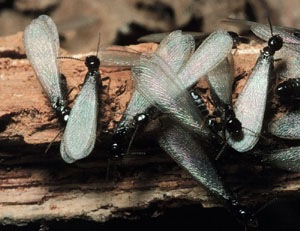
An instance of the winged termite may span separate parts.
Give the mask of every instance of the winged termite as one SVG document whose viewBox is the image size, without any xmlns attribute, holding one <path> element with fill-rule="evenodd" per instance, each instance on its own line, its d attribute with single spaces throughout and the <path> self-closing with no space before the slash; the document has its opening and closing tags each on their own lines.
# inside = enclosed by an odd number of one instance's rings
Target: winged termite
<svg viewBox="0 0 300 231">
<path fill-rule="evenodd" d="M 256 218 L 243 207 L 236 198 L 225 186 L 213 164 L 212 164 L 205 151 L 197 139 L 197 142 L 192 134 L 187 130 L 168 118 L 166 120 L 162 120 L 162 128 L 159 133 L 158 142 L 161 147 L 183 168 L 189 172 L 198 182 L 204 186 L 213 194 L 222 201 L 233 215 L 246 226 L 256 227 L 258 225 Z"/>
<path fill-rule="evenodd" d="M 172 72 L 177 73 L 179 81 L 182 81 L 184 89 L 190 88 L 198 81 L 200 77 L 204 75 L 218 65 L 229 53 L 233 44 L 231 36 L 226 31 L 218 30 L 210 35 L 198 48 L 194 53 L 194 41 L 190 35 L 182 35 L 180 31 L 173 32 L 162 41 L 155 54 L 163 60 L 166 64 L 170 66 Z M 134 115 L 143 113 L 150 104 L 150 103 L 141 98 L 143 97 L 140 92 L 134 92 L 133 96 L 123 117 L 120 123 L 122 130 L 129 128 L 133 122 Z M 139 108 L 135 106 L 139 104 Z M 118 127 L 115 131 L 118 132 Z"/>
<path fill-rule="evenodd" d="M 262 128 L 266 105 L 267 99 L 267 95 L 269 87 L 271 72 L 273 65 L 274 56 L 275 52 L 281 49 L 283 42 L 282 38 L 278 35 L 273 35 L 272 28 L 271 33 L 269 34 L 273 36 L 269 38 L 267 46 L 263 48 L 263 50 L 258 58 L 254 68 L 250 76 L 238 98 L 234 106 L 236 117 L 241 123 L 243 127 L 242 129 L 243 135 L 241 139 L 235 140 L 231 137 L 229 137 L 228 142 L 232 148 L 240 152 L 245 152 L 251 150 L 256 144 L 258 142 L 260 133 Z"/>
<path fill-rule="evenodd" d="M 69 118 L 61 141 L 60 150 L 62 158 L 68 163 L 71 163 L 79 159 L 81 159 L 89 155 L 93 149 L 95 144 L 97 128 L 98 118 L 99 96 L 99 90 L 102 84 L 100 81 L 101 79 L 100 73 L 99 71 L 100 61 L 97 56 L 88 56 L 85 61 L 88 71 L 85 78 L 83 86 L 80 92 L 77 96 L 74 105 L 71 110 Z"/>
<path fill-rule="evenodd" d="M 56 112 L 60 120 L 64 124 L 67 122 L 70 110 L 68 104 L 66 93 L 66 86 L 60 72 L 60 67 L 58 58 L 59 56 L 59 39 L 56 26 L 52 19 L 46 15 L 41 15 L 25 28 L 23 39 L 27 57 L 29 60 L 36 74 L 36 75 L 48 98 L 52 107 Z"/>
</svg>

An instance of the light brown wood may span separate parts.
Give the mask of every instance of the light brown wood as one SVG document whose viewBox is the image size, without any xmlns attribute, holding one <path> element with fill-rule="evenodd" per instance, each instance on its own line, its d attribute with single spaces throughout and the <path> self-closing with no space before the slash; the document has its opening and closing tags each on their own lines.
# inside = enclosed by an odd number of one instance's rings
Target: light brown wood
<svg viewBox="0 0 300 231">
<path fill-rule="evenodd" d="M 38 220 L 66 219 L 79 218 L 104 222 L 116 217 L 127 218 L 139 215 L 132 211 L 146 209 L 151 205 L 162 204 L 166 207 L 171 206 L 181 206 L 185 204 L 200 204 L 206 207 L 221 206 L 216 198 L 211 195 L 155 145 L 155 139 L 148 138 L 152 142 L 142 149 L 147 155 L 133 155 L 117 161 L 109 161 L 107 148 L 109 145 L 111 132 L 122 115 L 130 98 L 133 88 L 130 75 L 130 69 L 114 67 L 110 68 L 101 68 L 102 76 L 110 76 L 109 86 L 104 89 L 105 95 L 103 115 L 100 120 L 104 121 L 103 132 L 99 136 L 99 142 L 90 157 L 70 165 L 63 162 L 59 155 L 59 137 L 46 155 L 44 152 L 48 143 L 52 141 L 59 131 L 60 127 L 55 117 L 28 61 L 25 57 L 22 45 L 22 33 L 13 36 L 0 39 L 0 131 L 0 223 L 20 224 Z M 219 160 L 218 166 L 226 183 L 240 197 L 243 204 L 250 206 L 261 204 L 274 197 L 297 194 L 300 187 L 300 174 L 262 168 L 259 164 L 249 160 L 245 155 Z M 239 82 L 235 95 L 241 90 L 243 83 L 252 69 L 261 48 L 260 45 L 242 45 L 234 52 L 235 64 L 235 76 L 246 73 L 245 78 Z M 83 81 L 86 71 L 84 63 L 72 60 L 61 60 L 62 71 L 66 76 L 69 89 L 74 88 L 70 95 L 72 100 L 78 92 L 78 87 Z M 156 44 L 143 44 L 122 48 L 125 50 L 132 49 L 142 52 L 155 50 Z"/>
</svg>

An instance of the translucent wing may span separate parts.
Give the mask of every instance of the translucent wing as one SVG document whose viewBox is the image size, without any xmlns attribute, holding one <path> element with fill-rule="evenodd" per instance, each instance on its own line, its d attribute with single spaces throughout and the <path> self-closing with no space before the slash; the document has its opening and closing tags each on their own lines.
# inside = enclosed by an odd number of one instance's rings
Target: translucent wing
<svg viewBox="0 0 300 231">
<path fill-rule="evenodd" d="M 59 55 L 59 43 L 57 30 L 55 25 L 53 21 L 47 15 L 43 15 L 38 18 L 32 21 L 30 25 L 27 26 L 24 32 L 24 44 L 27 56 L 42 86 L 47 95 L 50 100 L 52 105 L 54 105 L 60 100 L 64 98 L 64 96 L 61 87 L 61 83 L 59 71 L 59 66 L 57 58 Z"/>
<path fill-rule="evenodd" d="M 270 25 L 266 23 L 267 24 L 264 24 L 256 22 L 246 20 L 238 19 L 228 18 L 221 21 L 228 24 L 234 25 L 240 28 L 249 29 L 251 26 L 264 25 L 268 26 L 270 29 Z M 281 26 L 276 26 L 272 25 L 272 28 L 276 30 L 284 30 L 290 33 L 296 34 L 300 33 L 300 30 L 296 28 Z M 270 38 L 270 33 L 269 36 Z M 276 34 L 275 32 L 274 34 Z"/>
<path fill-rule="evenodd" d="M 300 38 L 284 30 L 276 28 L 277 27 L 272 27 L 273 33 L 273 34 L 278 35 L 283 39 L 284 45 L 283 43 L 284 46 L 297 51 L 300 51 L 300 46 L 299 48 L 300 42 Z M 266 41 L 270 38 L 271 34 L 271 30 L 269 25 L 257 24 L 259 25 L 252 25 L 250 28 L 253 33 L 257 36 Z"/>
<path fill-rule="evenodd" d="M 294 146 L 296 147 L 291 147 L 283 149 L 278 149 L 272 150 L 262 154 L 262 162 L 272 165 L 272 166 L 287 170 L 289 171 L 300 172 L 300 147 L 298 146 Z"/>
<path fill-rule="evenodd" d="M 89 155 L 93 149 L 95 144 L 97 127 L 98 113 L 98 87 L 99 87 L 97 82 L 100 78 L 99 71 L 97 74 L 88 72 L 86 78 L 85 82 L 79 94 L 76 99 L 68 120 L 61 143 L 60 150 L 62 158 L 68 163 L 71 163 L 79 159 L 81 159 Z"/>
<path fill-rule="evenodd" d="M 151 106 L 150 102 L 146 100 L 142 94 L 136 90 L 134 90 L 130 101 L 123 116 L 121 121 L 119 123 L 117 128 L 118 130 L 118 127 L 129 127 L 132 125 L 133 121 L 135 115 L 142 113 L 144 113 L 148 107 L 149 108 Z"/>
<path fill-rule="evenodd" d="M 158 56 L 162 58 L 173 70 L 176 74 L 179 70 L 179 69 L 183 67 L 186 63 L 193 53 L 195 49 L 195 43 L 193 37 L 190 35 L 183 35 L 181 31 L 177 30 L 177 31 L 172 32 L 164 39 L 163 39 L 161 43 L 155 52 Z"/>
<path fill-rule="evenodd" d="M 199 79 L 201 77 L 205 75 L 210 71 L 214 69 L 219 63 L 225 59 L 232 49 L 233 43 L 232 37 L 225 31 L 221 30 L 218 30 L 214 32 L 206 39 L 203 42 L 194 53 L 183 68 L 179 71 L 178 75 L 183 84 L 185 89 L 186 89 L 194 85 Z"/>
<path fill-rule="evenodd" d="M 167 36 L 168 36 L 170 32 L 166 32 L 164 33 L 155 33 L 147 35 L 141 37 L 136 41 L 141 42 L 150 42 L 159 43 Z M 185 35 L 186 34 L 193 36 L 194 39 L 197 40 L 204 40 L 208 35 L 207 33 L 201 32 L 183 31 L 185 32 L 181 32 Z"/>
<path fill-rule="evenodd" d="M 275 62 L 280 67 L 276 69 L 276 74 L 282 79 L 293 78 L 297 78 L 299 77 L 300 69 L 300 57 L 299 52 L 294 50 L 288 49 L 282 49 L 277 52 L 276 51 L 275 60 L 279 60 Z"/>
<path fill-rule="evenodd" d="M 233 81 L 232 72 L 232 68 L 231 68 L 227 58 L 225 58 L 219 65 L 207 74 L 207 80 L 209 84 L 213 94 L 211 95 L 216 95 L 219 101 L 226 104 L 232 104 L 232 85 Z"/>
<path fill-rule="evenodd" d="M 271 32 L 270 25 L 268 24 L 263 24 L 255 22 L 243 20 L 233 19 L 227 19 L 223 22 L 239 25 L 237 26 L 242 26 L 250 28 L 253 33 L 260 38 L 266 41 L 268 41 L 272 34 Z M 286 27 L 280 26 L 272 26 L 273 34 L 276 35 L 280 35 L 282 38 L 285 46 L 298 51 L 300 50 L 299 46 L 300 44 L 300 38 L 293 33 L 300 33 L 300 30 L 293 28 Z"/>
<path fill-rule="evenodd" d="M 141 53 L 136 53 L 124 51 L 116 50 L 101 50 L 98 55 L 100 60 L 101 60 L 101 67 L 112 66 L 130 67 L 136 64 L 137 61 L 139 60 Z"/>
<path fill-rule="evenodd" d="M 267 93 L 269 84 L 269 80 L 271 68 L 273 61 L 273 56 L 264 57 L 262 53 L 258 59 L 256 64 L 250 76 L 236 102 L 234 106 L 235 112 L 237 118 L 241 123 L 243 127 L 243 137 L 240 141 L 235 140 L 231 137 L 229 137 L 228 142 L 234 149 L 240 152 L 245 152 L 253 148 L 256 143 L 258 142 L 260 133 L 262 128 L 263 121 L 266 105 Z"/>
<path fill-rule="evenodd" d="M 167 124 L 165 120 L 163 123 L 164 128 L 161 132 L 158 141 L 160 145 L 179 165 L 185 169 L 200 183 L 206 187 L 210 191 L 219 197 L 229 200 L 231 196 L 225 189 L 215 169 L 208 158 L 204 150 L 199 143 L 200 142 L 195 140 L 188 131 L 177 124 L 171 121 Z"/>
<path fill-rule="evenodd" d="M 163 40 L 155 52 L 158 56 L 162 58 L 165 62 L 173 68 L 175 72 L 179 70 L 186 62 L 190 57 L 193 52 L 194 52 L 195 46 L 193 39 L 188 35 L 182 35 L 181 31 L 174 31 L 167 36 Z M 133 117 L 134 115 L 143 113 L 151 106 L 150 102 L 145 99 L 139 92 L 135 90 L 124 114 L 117 128 L 125 127 L 129 127 L 133 122 Z"/>
<path fill-rule="evenodd" d="M 300 110 L 295 110 L 297 111 L 292 111 L 285 115 L 275 121 L 271 122 L 269 125 L 269 132 L 274 135 L 281 138 L 288 139 L 300 139 Z"/>
<path fill-rule="evenodd" d="M 207 128 L 203 126 L 203 122 L 195 107 L 192 103 L 189 95 L 182 85 L 176 83 L 177 79 L 176 75 L 168 65 L 164 61 L 154 54 L 153 54 L 149 60 L 140 60 L 140 65 L 134 66 L 132 70 L 136 88 L 151 104 L 155 106 L 164 113 L 166 113 L 182 124 L 203 136 L 209 136 L 209 132 Z"/>
</svg>

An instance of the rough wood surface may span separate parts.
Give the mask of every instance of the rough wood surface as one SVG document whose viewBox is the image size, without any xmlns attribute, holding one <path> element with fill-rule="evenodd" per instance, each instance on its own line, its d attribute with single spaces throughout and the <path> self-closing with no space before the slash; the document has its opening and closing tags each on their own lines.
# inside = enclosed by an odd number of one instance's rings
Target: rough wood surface
<svg viewBox="0 0 300 231">
<path fill-rule="evenodd" d="M 148 210 L 150 216 L 167 207 L 180 206 L 184 204 L 197 204 L 207 207 L 220 206 L 218 201 L 159 149 L 152 140 L 148 146 L 141 149 L 148 154 L 137 156 L 130 156 L 118 161 L 109 161 L 107 148 L 112 130 L 124 111 L 132 91 L 132 86 L 129 69 L 123 68 L 101 68 L 102 76 L 110 76 L 110 82 L 106 90 L 105 107 L 101 120 L 105 122 L 97 146 L 90 157 L 70 165 L 63 162 L 59 155 L 59 139 L 53 145 L 48 153 L 44 153 L 46 146 L 59 132 L 60 128 L 54 115 L 28 61 L 25 57 L 21 41 L 22 33 L 16 35 L 0 39 L 0 160 L 0 222 L 8 224 L 23 224 L 31 221 L 44 220 L 81 218 L 104 222 L 114 217 L 131 218 L 137 217 L 151 206 L 158 209 Z M 218 162 L 219 167 L 225 181 L 231 189 L 239 195 L 243 204 L 253 206 L 263 203 L 276 196 L 296 195 L 300 187 L 300 174 L 271 169 L 262 168 L 259 164 L 249 160 L 247 155 L 238 154 L 230 157 L 226 157 Z M 252 68 L 262 46 L 242 45 L 233 53 L 236 62 L 235 77 L 246 72 L 246 79 Z M 70 95 L 71 100 L 75 97 L 86 73 L 86 68 L 82 62 L 71 60 L 61 60 L 62 72 L 66 77 L 69 88 L 74 88 Z M 140 44 L 129 48 L 139 51 L 152 51 L 156 49 L 156 44 Z M 241 80 L 236 90 L 237 94 L 242 86 Z M 128 50 L 128 46 L 123 49 Z"/>
</svg>

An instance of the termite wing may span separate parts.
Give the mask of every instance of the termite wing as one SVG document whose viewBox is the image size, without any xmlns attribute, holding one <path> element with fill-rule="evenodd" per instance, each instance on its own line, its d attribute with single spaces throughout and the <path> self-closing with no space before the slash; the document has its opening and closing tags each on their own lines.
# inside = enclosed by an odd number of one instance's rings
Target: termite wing
<svg viewBox="0 0 300 231">
<path fill-rule="evenodd" d="M 300 139 L 300 111 L 299 109 L 297 110 L 288 112 L 288 113 L 275 120 L 270 123 L 269 122 L 268 128 L 269 132 L 274 135 L 281 138 L 295 140 Z"/>
<path fill-rule="evenodd" d="M 210 140 L 211 134 L 207 127 L 203 125 L 203 120 L 197 110 L 187 90 L 182 83 L 180 79 L 168 64 L 156 54 L 153 54 L 148 57 L 142 57 L 139 64 L 132 68 L 133 76 L 136 89 L 153 105 L 163 112 L 164 116 L 162 120 L 162 128 L 159 132 L 159 136 L 158 141 L 160 145 L 172 158 L 192 175 L 195 179 L 206 187 L 215 195 L 223 200 L 228 205 L 231 212 L 246 224 L 254 224 L 255 222 L 252 216 L 247 213 L 240 205 L 236 199 L 225 187 L 219 177 L 217 172 L 201 146 L 201 141 L 196 142 L 191 133 L 196 133 L 202 137 L 202 143 L 206 139 Z"/>
<path fill-rule="evenodd" d="M 34 70 L 39 81 L 49 100 L 52 107 L 56 112 L 63 124 L 67 123 L 69 111 L 68 103 L 66 93 L 66 86 L 60 74 L 60 67 L 58 58 L 59 54 L 59 47 L 60 49 L 58 33 L 56 26 L 52 19 L 46 15 L 41 15 L 30 23 L 25 29 L 23 39 L 27 57 L 29 60 Z"/>
<path fill-rule="evenodd" d="M 174 72 L 177 73 L 179 78 L 182 82 L 185 89 L 192 87 L 199 79 L 202 76 L 217 66 L 228 54 L 231 50 L 233 44 L 232 39 L 228 33 L 222 30 L 218 30 L 210 35 L 198 48 L 192 55 L 192 53 L 195 46 L 189 35 L 182 35 L 180 30 L 173 32 L 162 41 L 155 53 L 169 65 Z M 150 105 L 146 100 L 140 98 L 144 97 L 138 92 L 134 91 L 133 95 L 125 113 L 122 118 L 119 125 L 114 133 L 116 134 L 120 133 L 124 135 L 124 131 L 131 127 L 134 122 L 134 115 L 139 114 L 143 114 Z M 191 42 L 179 42 L 186 39 Z M 177 61 L 169 61 L 173 59 Z M 139 104 L 139 108 L 135 107 Z"/>
<path fill-rule="evenodd" d="M 295 172 L 300 172 L 300 146 L 292 146 L 294 147 L 283 148 L 277 149 L 265 150 L 262 152 L 258 152 L 254 154 L 261 158 L 262 163 L 268 164 L 268 165 L 282 169 Z"/>
<path fill-rule="evenodd" d="M 61 141 L 60 150 L 61 155 L 65 162 L 70 163 L 83 158 L 89 155 L 93 149 L 95 144 L 96 138 L 98 118 L 99 98 L 99 90 L 102 86 L 100 73 L 99 71 L 100 61 L 97 56 L 88 56 L 85 61 L 88 71 L 85 77 L 82 89 L 76 98 L 73 106 Z"/>
<path fill-rule="evenodd" d="M 59 37 L 56 25 L 50 17 L 46 15 L 42 15 L 35 19 L 25 28 L 23 39 L 26 54 L 31 64 L 42 87 L 50 101 L 51 106 L 57 113 L 64 125 L 67 122 L 68 116 L 70 110 L 68 106 L 66 84 L 60 73 L 59 50 L 60 48 Z M 141 54 L 130 52 L 132 53 L 121 51 L 104 49 L 106 50 L 101 51 L 100 56 L 103 60 L 102 66 L 132 66 L 139 58 Z"/>
<path fill-rule="evenodd" d="M 224 185 L 214 166 L 206 154 L 204 149 L 190 132 L 169 118 L 161 118 L 162 128 L 159 134 L 158 141 L 159 145 L 183 168 L 189 172 L 195 179 L 223 202 L 229 210 L 239 221 L 248 226 L 257 227 L 257 220 L 239 204 L 238 200 L 235 197 Z"/>
<path fill-rule="evenodd" d="M 52 19 L 46 15 L 41 15 L 27 26 L 24 32 L 24 45 L 27 56 L 33 68 L 42 87 L 50 101 L 52 107 L 56 112 L 60 121 L 65 129 L 61 144 L 61 156 L 66 162 L 71 163 L 88 155 L 94 147 L 96 135 L 98 108 L 98 89 L 100 86 L 99 80 L 100 76 L 99 70 L 100 60 L 95 56 L 88 56 L 85 63 L 88 68 L 88 72 L 81 91 L 76 100 L 71 112 L 68 105 L 66 84 L 60 73 L 59 56 L 59 38 L 56 26 Z M 121 51 L 108 51 L 101 54 L 106 60 L 105 65 L 110 65 L 128 66 L 133 65 L 135 61 L 140 57 L 136 54 L 134 55 Z"/>
<path fill-rule="evenodd" d="M 299 57 L 300 45 L 300 41 L 299 34 L 300 30 L 294 28 L 282 27 L 272 27 L 273 33 L 280 36 L 283 41 L 283 45 L 285 49 L 281 49 L 277 54 L 276 59 L 281 59 L 284 67 L 277 72 L 280 78 L 287 78 L 282 82 L 275 86 L 275 93 L 278 97 L 280 102 L 285 105 L 294 107 L 295 111 L 290 112 L 280 118 L 273 121 L 269 124 L 269 132 L 276 136 L 281 138 L 292 139 L 300 139 L 300 134 L 299 130 L 300 124 L 299 120 L 300 116 L 299 106 L 300 92 L 300 81 L 299 77 L 300 71 L 300 61 Z M 270 26 L 263 24 L 252 22 L 246 21 L 245 23 L 250 26 L 251 31 L 260 38 L 266 41 L 268 41 L 271 30 Z M 239 22 L 234 20 L 233 22 Z"/>
<path fill-rule="evenodd" d="M 281 49 L 283 42 L 282 38 L 278 35 L 273 35 L 272 29 L 270 29 L 270 32 L 267 46 L 263 48 L 263 50 L 259 56 L 252 72 L 242 91 L 238 97 L 234 107 L 235 114 L 237 119 L 241 122 L 243 135 L 241 139 L 236 140 L 231 137 L 227 141 L 231 147 L 240 152 L 245 152 L 251 150 L 258 142 L 262 127 L 265 112 L 270 79 L 271 77 L 271 71 L 273 67 L 274 57 L 275 52 Z"/>
<path fill-rule="evenodd" d="M 148 111 L 151 105 L 140 93 L 140 92 L 134 89 L 131 99 L 123 116 L 116 128 L 113 136 L 112 153 L 115 157 L 117 157 L 122 154 L 124 147 L 122 146 L 128 145 L 127 141 L 133 133 L 134 130 L 137 125 L 136 117 L 140 115 L 151 116 Z M 182 66 L 190 57 L 194 51 L 195 47 L 194 41 L 191 36 L 182 35 L 181 31 L 174 31 L 162 41 L 155 52 L 158 55 L 164 59 L 169 65 L 173 66 L 177 72 Z M 178 52 L 182 55 L 178 57 Z"/>
<path fill-rule="evenodd" d="M 272 134 L 278 137 L 286 139 L 300 139 L 300 89 L 300 80 L 299 76 L 300 72 L 300 65 L 299 52 L 293 51 L 289 49 L 285 49 L 283 60 L 284 65 L 278 74 L 285 79 L 275 86 L 274 93 L 277 97 L 281 105 L 283 105 L 289 109 L 287 113 L 279 117 L 277 117 L 268 124 L 268 131 Z"/>
<path fill-rule="evenodd" d="M 167 36 L 172 32 L 165 32 L 163 33 L 155 33 L 143 36 L 137 39 L 139 40 L 136 41 L 141 42 L 150 42 L 159 43 Z M 199 32 L 186 31 L 182 32 L 183 35 L 187 34 L 193 36 L 194 40 L 199 40 L 203 41 L 206 37 L 207 38 L 209 34 L 204 32 Z"/>
<path fill-rule="evenodd" d="M 132 70 L 135 86 L 138 91 L 154 106 L 160 110 L 163 114 L 167 114 L 172 118 L 189 129 L 197 133 L 201 136 L 206 139 L 210 136 L 210 132 L 206 126 L 203 126 L 204 122 L 193 103 L 189 94 L 177 77 L 176 73 L 158 56 L 156 54 L 152 54 L 149 58 L 141 59 L 140 64 L 133 67 Z"/>
<path fill-rule="evenodd" d="M 155 33 L 143 36 L 137 39 L 139 40 L 136 41 L 141 42 L 150 42 L 159 43 L 171 32 L 165 32 L 161 33 Z M 194 40 L 195 40 L 196 44 L 201 44 L 202 41 L 208 37 L 210 33 L 203 32 L 185 31 L 184 30 L 183 34 L 188 34 L 192 36 L 193 36 Z M 228 31 L 232 38 L 233 39 L 234 47 L 238 44 L 241 43 L 249 43 L 249 39 L 245 37 L 240 36 L 236 33 L 232 31 Z"/>
<path fill-rule="evenodd" d="M 300 49 L 299 44 L 300 46 L 300 40 L 299 36 L 300 30 L 295 28 L 280 26 L 273 26 L 272 24 L 272 29 L 271 29 L 269 24 L 264 24 L 251 21 L 235 19 L 233 19 L 229 18 L 222 21 L 226 23 L 240 27 L 244 27 L 251 30 L 256 36 L 264 40 L 264 41 L 268 41 L 270 37 L 270 34 L 278 35 L 282 38 L 283 42 L 283 46 L 299 51 Z"/>
</svg>

